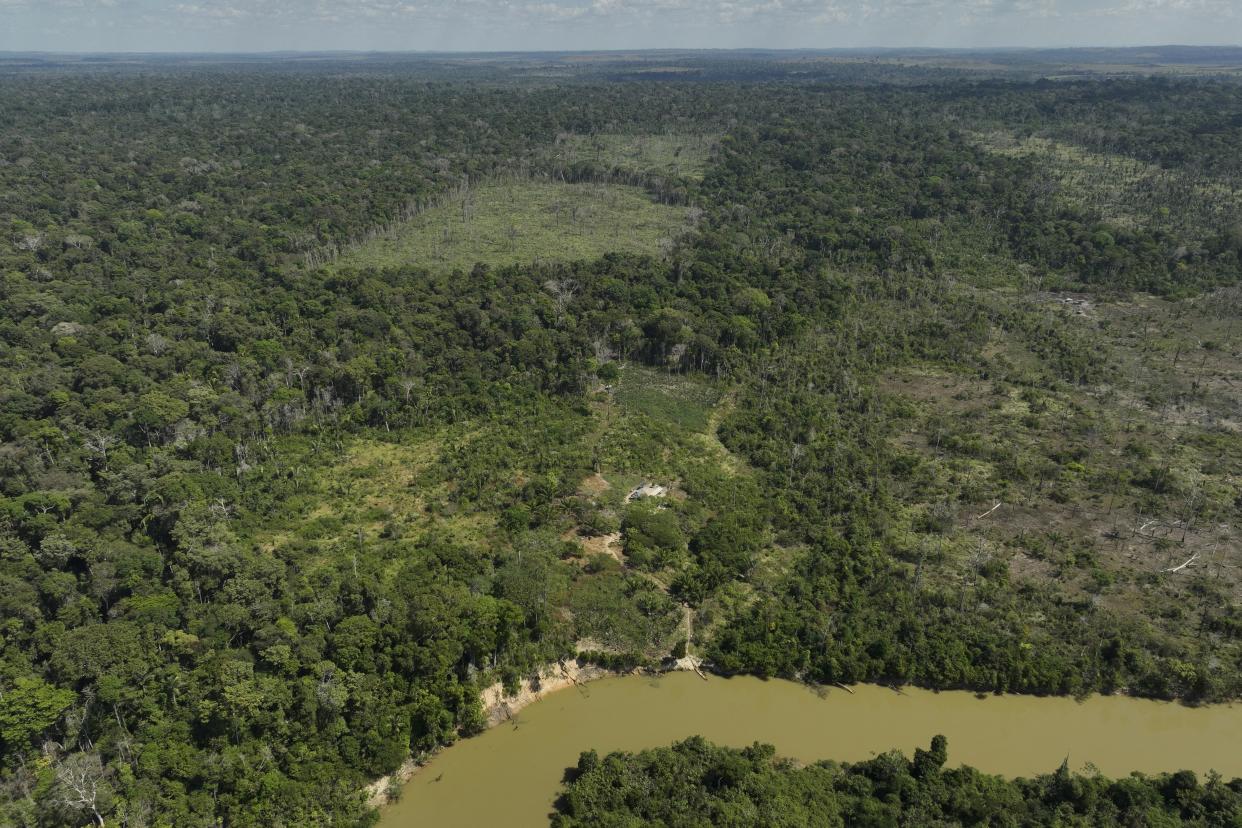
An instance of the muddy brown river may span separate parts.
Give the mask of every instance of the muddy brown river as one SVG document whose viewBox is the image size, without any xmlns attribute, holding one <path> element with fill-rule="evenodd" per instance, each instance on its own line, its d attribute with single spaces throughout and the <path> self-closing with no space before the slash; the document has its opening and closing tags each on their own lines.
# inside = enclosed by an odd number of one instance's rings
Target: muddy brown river
<svg viewBox="0 0 1242 828">
<path fill-rule="evenodd" d="M 1198 708 L 1123 697 L 1093 697 L 1085 701 L 1024 696 L 990 696 L 983 698 L 964 692 L 896 691 L 873 686 L 855 686 L 853 694 L 836 688 L 822 696 L 798 683 L 744 678 L 702 680 L 690 672 L 656 677 L 611 678 L 552 694 L 519 712 L 514 720 L 442 751 L 405 786 L 402 799 L 384 810 L 380 828 L 475 826 L 545 826 L 565 768 L 575 764 L 581 750 L 634 750 L 663 745 L 696 734 L 721 744 L 740 747 L 758 741 L 774 744 L 779 754 L 808 762 L 821 759 L 856 761 L 896 747 L 910 755 L 939 732 L 948 737 L 950 764 L 969 764 L 988 772 L 1011 776 L 1052 772 L 1065 758 L 1076 771 L 1090 763 L 1107 775 L 1192 769 L 1202 774 L 1214 768 L 1227 777 L 1242 776 L 1242 704 Z"/>
</svg>

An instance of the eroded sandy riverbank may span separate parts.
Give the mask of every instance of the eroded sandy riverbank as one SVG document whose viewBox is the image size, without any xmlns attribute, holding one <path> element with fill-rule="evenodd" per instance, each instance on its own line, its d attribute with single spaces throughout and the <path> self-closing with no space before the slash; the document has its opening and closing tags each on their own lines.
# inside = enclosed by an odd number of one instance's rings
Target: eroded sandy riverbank
<svg viewBox="0 0 1242 828">
<path fill-rule="evenodd" d="M 487 729 L 512 719 L 520 710 L 553 693 L 588 683 L 606 677 L 624 675 L 619 672 L 588 664 L 584 665 L 571 660 L 547 665 L 540 669 L 538 678 L 523 679 L 516 694 L 506 694 L 502 682 L 497 682 L 485 688 L 480 694 Z M 393 773 L 379 778 L 365 788 L 369 806 L 376 809 L 390 803 L 390 792 L 394 784 L 404 786 L 430 759 L 432 754 L 418 758 L 410 757 Z M 687 656 L 673 663 L 669 671 L 692 671 L 702 676 L 701 661 L 693 656 Z"/>
</svg>

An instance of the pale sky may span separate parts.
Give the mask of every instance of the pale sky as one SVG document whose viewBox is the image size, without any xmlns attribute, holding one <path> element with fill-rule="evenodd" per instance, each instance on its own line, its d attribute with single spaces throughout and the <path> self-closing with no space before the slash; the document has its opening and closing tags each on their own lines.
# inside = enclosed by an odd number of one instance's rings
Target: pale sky
<svg viewBox="0 0 1242 828">
<path fill-rule="evenodd" d="M 452 50 L 573 50 L 659 48 L 809 48 L 895 46 L 968 47 L 1242 43 L 1242 0 L 0 0 L 0 50 L 105 51 Z"/>
</svg>

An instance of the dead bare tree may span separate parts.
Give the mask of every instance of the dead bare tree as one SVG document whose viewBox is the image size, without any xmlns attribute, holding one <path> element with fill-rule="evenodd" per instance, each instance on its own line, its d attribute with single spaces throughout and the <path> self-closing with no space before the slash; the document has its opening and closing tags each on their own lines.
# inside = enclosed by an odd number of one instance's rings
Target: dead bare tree
<svg viewBox="0 0 1242 828">
<path fill-rule="evenodd" d="M 108 461 L 107 454 L 109 450 L 119 442 L 119 438 L 106 432 L 92 430 L 85 433 L 83 445 L 89 453 L 99 456 L 102 466 L 106 471 Z"/>
<path fill-rule="evenodd" d="M 550 279 L 544 283 L 544 287 L 553 298 L 557 316 L 557 325 L 561 324 L 566 311 L 579 290 L 579 285 L 576 280 L 569 278 Z"/>
<path fill-rule="evenodd" d="M 307 375 L 311 372 L 311 368 L 308 366 L 303 366 L 295 369 L 291 369 L 290 373 L 299 379 L 300 388 L 304 394 L 305 392 L 305 382 Z"/>
<path fill-rule="evenodd" d="M 152 332 L 145 337 L 145 343 L 148 349 L 153 355 L 158 356 L 163 355 L 171 344 L 167 338 L 156 332 Z"/>
<path fill-rule="evenodd" d="M 91 752 L 79 752 L 68 756 L 57 764 L 55 775 L 59 790 L 58 802 L 72 811 L 89 814 L 99 828 L 105 828 L 105 820 L 100 808 L 106 793 L 106 770 L 98 754 Z"/>
</svg>

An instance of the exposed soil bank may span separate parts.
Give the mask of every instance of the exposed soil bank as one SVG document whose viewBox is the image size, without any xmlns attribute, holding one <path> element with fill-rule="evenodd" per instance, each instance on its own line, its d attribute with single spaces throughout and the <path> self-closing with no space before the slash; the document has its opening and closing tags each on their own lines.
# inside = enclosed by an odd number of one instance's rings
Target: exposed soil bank
<svg viewBox="0 0 1242 828">
<path fill-rule="evenodd" d="M 582 685 L 601 678 L 621 675 L 620 673 L 590 664 L 581 665 L 576 661 L 570 660 L 565 662 L 546 665 L 540 669 L 538 679 L 524 678 L 516 694 L 506 694 L 502 683 L 497 682 L 485 688 L 480 695 L 487 727 L 492 728 L 513 718 L 522 709 L 554 692 Z M 374 781 L 365 789 L 370 807 L 379 808 L 389 803 L 389 793 L 394 782 L 399 785 L 405 785 L 432 756 L 424 756 L 421 762 L 413 757 L 407 758 L 397 770 Z M 674 663 L 671 669 L 678 671 L 692 671 L 703 677 L 700 660 L 692 656 L 687 656 Z"/>
<path fill-rule="evenodd" d="M 488 727 L 493 727 L 512 718 L 517 712 L 551 693 L 581 685 L 596 679 L 617 673 L 592 665 L 579 665 L 575 660 L 559 664 L 549 665 L 541 669 L 538 679 L 523 680 L 517 694 L 506 695 L 502 684 L 498 682 L 484 689 L 480 694 Z"/>
</svg>

